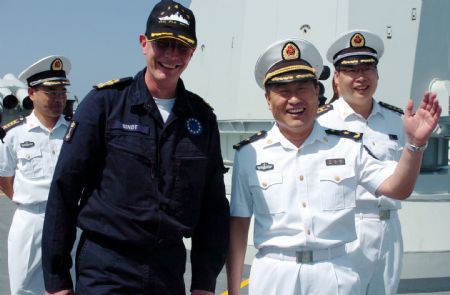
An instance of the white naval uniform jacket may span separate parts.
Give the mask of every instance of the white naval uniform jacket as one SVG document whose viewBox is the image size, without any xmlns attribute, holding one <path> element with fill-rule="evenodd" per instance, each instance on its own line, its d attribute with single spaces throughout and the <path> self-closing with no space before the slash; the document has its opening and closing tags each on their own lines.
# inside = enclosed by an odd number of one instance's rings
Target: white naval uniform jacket
<svg viewBox="0 0 450 295">
<path fill-rule="evenodd" d="M 4 143 L 0 143 L 0 176 L 15 176 L 14 181 L 14 190 L 13 201 L 20 204 L 29 204 L 47 201 L 50 185 L 57 160 L 68 124 L 62 115 L 52 130 L 49 130 L 41 124 L 32 111 L 22 124 L 14 127 L 8 131 L 4 139 Z"/>
<path fill-rule="evenodd" d="M 361 143 L 348 138 L 327 134 L 324 128 L 316 122 L 312 132 L 300 148 L 296 147 L 283 136 L 275 124 L 265 137 L 241 147 L 236 153 L 233 168 L 231 202 L 231 215 L 239 217 L 255 216 L 254 233 L 254 241 L 256 248 L 269 246 L 285 248 L 290 247 L 305 247 L 313 249 L 321 249 L 341 245 L 356 239 L 354 211 L 357 185 L 359 184 L 374 195 L 380 183 L 390 176 L 395 168 L 395 162 L 380 162 L 367 153 Z"/>
<path fill-rule="evenodd" d="M 377 158 L 382 161 L 399 161 L 405 142 L 405 136 L 402 118 L 400 113 L 389 109 L 380 105 L 376 100 L 373 100 L 373 106 L 372 111 L 367 120 L 359 114 L 354 111 L 342 97 L 332 103 L 332 109 L 329 110 L 318 116 L 317 121 L 323 126 L 336 129 L 343 129 L 363 133 L 362 142 L 371 152 Z M 377 198 L 370 192 L 366 190 L 361 186 L 357 187 L 357 207 L 361 208 L 370 209 L 395 210 L 401 208 L 401 201 L 382 196 Z"/>
</svg>

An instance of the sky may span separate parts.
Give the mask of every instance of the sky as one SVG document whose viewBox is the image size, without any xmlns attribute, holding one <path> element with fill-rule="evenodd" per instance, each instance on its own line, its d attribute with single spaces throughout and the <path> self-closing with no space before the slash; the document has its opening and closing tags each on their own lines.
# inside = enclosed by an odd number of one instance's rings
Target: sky
<svg viewBox="0 0 450 295">
<path fill-rule="evenodd" d="M 0 0 L 0 79 L 7 73 L 12 73 L 17 77 L 23 70 L 41 58 L 54 54 L 67 56 L 71 60 L 72 68 L 68 75 L 72 85 L 68 88 L 71 97 L 76 95 L 80 101 L 91 90 L 93 85 L 112 79 L 133 76 L 146 65 L 138 40 L 139 35 L 145 32 L 146 21 L 152 8 L 160 0 Z M 181 0 L 181 3 L 188 6 L 190 2 Z"/>
</svg>

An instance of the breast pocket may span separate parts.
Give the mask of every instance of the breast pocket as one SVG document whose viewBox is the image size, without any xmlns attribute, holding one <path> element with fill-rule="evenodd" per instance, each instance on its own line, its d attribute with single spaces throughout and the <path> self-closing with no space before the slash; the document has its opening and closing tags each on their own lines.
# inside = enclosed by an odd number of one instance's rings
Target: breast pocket
<svg viewBox="0 0 450 295">
<path fill-rule="evenodd" d="M 283 192 L 283 178 L 281 173 L 273 172 L 257 172 L 255 177 L 250 180 L 250 188 L 252 193 L 254 197 L 254 203 L 255 211 L 261 214 L 274 214 L 286 212 L 286 202 L 287 204 L 286 196 Z"/>
<path fill-rule="evenodd" d="M 356 191 L 356 179 L 354 171 L 351 166 L 328 166 L 321 170 L 319 174 L 320 181 L 321 199 L 321 206 L 322 210 L 340 210 L 355 207 Z"/>
<path fill-rule="evenodd" d="M 101 182 L 101 186 L 104 191 L 105 201 L 117 207 L 128 208 L 133 208 L 137 207 L 144 208 L 148 207 L 154 195 L 153 191 L 156 185 L 156 173 L 154 156 L 155 145 L 153 140 L 143 135 L 130 132 L 115 131 L 107 133 L 106 139 L 107 141 L 106 146 L 105 159 L 99 161 L 104 161 L 103 176 Z"/>
<path fill-rule="evenodd" d="M 43 166 L 42 153 L 40 149 L 36 148 L 27 148 L 25 149 L 19 149 L 17 153 L 18 163 L 18 169 L 25 177 L 30 178 L 38 178 L 43 176 Z"/>
<path fill-rule="evenodd" d="M 184 189 L 188 189 L 198 191 L 202 191 L 203 189 L 205 179 L 207 171 L 208 158 L 204 155 L 200 154 L 196 154 L 198 155 L 184 156 L 179 155 L 175 156 L 175 178 L 177 187 L 183 187 Z"/>
<path fill-rule="evenodd" d="M 154 140 L 146 136 L 136 133 L 127 132 L 121 131 L 108 131 L 106 135 L 107 143 L 108 150 L 121 155 L 118 159 L 125 158 L 141 161 L 148 162 L 151 160 L 152 152 L 152 148 L 155 144 Z"/>
</svg>

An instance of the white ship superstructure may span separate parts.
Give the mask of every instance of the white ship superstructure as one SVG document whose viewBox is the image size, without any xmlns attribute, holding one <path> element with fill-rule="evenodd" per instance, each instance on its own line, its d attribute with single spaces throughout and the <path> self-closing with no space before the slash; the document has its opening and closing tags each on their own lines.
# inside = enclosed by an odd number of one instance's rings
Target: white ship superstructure
<svg viewBox="0 0 450 295">
<path fill-rule="evenodd" d="M 405 257 L 399 293 L 417 293 L 450 292 L 450 210 L 450 179 L 448 161 L 448 138 L 450 134 L 449 102 L 450 80 L 450 0 L 381 0 L 377 1 L 361 0 L 281 0 L 194 0 L 190 7 L 196 14 L 197 22 L 198 48 L 183 78 L 190 88 L 210 102 L 218 116 L 223 157 L 231 168 L 234 153 L 232 145 L 262 129 L 268 130 L 273 122 L 271 113 L 267 109 L 263 93 L 254 80 L 254 66 L 259 55 L 270 43 L 283 38 L 298 37 L 308 40 L 317 46 L 328 66 L 325 55 L 329 45 L 341 32 L 353 29 L 366 29 L 382 36 L 385 48 L 385 53 L 379 64 L 380 78 L 375 98 L 404 109 L 409 98 L 417 105 L 425 91 L 437 92 L 443 111 L 439 129 L 434 133 L 424 157 L 422 168 L 414 193 L 404 202 L 400 214 L 403 232 Z M 325 96 L 332 97 L 331 78 L 322 82 L 326 89 Z M 249 238 L 248 257 L 252 257 L 254 252 L 251 236 Z M 227 187 L 230 188 L 229 172 L 227 178 Z M 251 259 L 247 258 L 246 263 L 251 264 Z"/>
</svg>

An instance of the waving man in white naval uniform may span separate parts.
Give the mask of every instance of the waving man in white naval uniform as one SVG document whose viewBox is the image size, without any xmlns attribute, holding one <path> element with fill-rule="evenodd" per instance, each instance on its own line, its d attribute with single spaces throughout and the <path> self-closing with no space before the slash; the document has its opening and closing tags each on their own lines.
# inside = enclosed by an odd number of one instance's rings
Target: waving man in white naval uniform
<svg viewBox="0 0 450 295">
<path fill-rule="evenodd" d="M 399 161 L 405 140 L 401 115 L 403 111 L 398 108 L 374 99 L 373 96 L 377 87 L 378 77 L 377 64 L 384 51 L 383 41 L 380 37 L 367 30 L 351 30 L 340 35 L 332 44 L 327 53 L 327 58 L 335 67 L 334 80 L 341 98 L 319 110 L 318 122 L 324 126 L 355 131 L 363 133 L 362 142 L 377 159 Z M 396 211 L 401 208 L 400 201 L 382 196 L 376 197 L 359 185 L 357 189 L 356 211 L 355 218 L 357 229 L 358 239 L 347 246 L 354 265 L 360 276 L 363 293 L 373 295 L 396 294 L 400 278 L 403 252 L 403 246 L 400 222 Z"/>
<path fill-rule="evenodd" d="M 2 127 L 2 143 L 0 143 L 0 189 L 18 205 L 13 218 L 8 237 L 8 265 L 11 295 L 22 294 L 44 294 L 44 285 L 41 261 L 41 240 L 45 209 L 51 180 L 62 143 L 68 124 L 62 115 L 67 99 L 66 85 L 71 85 L 67 77 L 71 66 L 70 62 L 66 57 L 53 55 L 39 60 L 21 73 L 18 78 L 27 83 L 29 96 L 33 102 L 34 110 L 29 116 L 16 119 Z"/>
<path fill-rule="evenodd" d="M 239 289 L 251 215 L 255 216 L 254 243 L 258 252 L 252 264 L 249 287 L 249 294 L 361 294 L 359 276 L 353 269 L 344 245 L 356 239 L 354 214 L 355 210 L 356 188 L 358 184 L 375 195 L 386 195 L 400 199 L 407 198 L 412 191 L 420 168 L 423 147 L 437 124 L 441 111 L 435 95 L 426 94 L 417 112 L 412 114 L 413 104 L 409 102 L 403 119 L 408 138 L 407 145 L 397 166 L 395 162 L 381 162 L 370 155 L 359 141 L 362 134 L 323 128 L 316 121 L 319 88 L 317 81 L 322 69 L 322 60 L 318 51 L 311 43 L 300 39 L 288 39 L 274 43 L 261 55 L 256 64 L 255 75 L 258 85 L 265 90 L 266 101 L 276 123 L 269 132 L 262 132 L 237 145 L 233 170 L 231 201 L 230 248 L 227 266 L 229 290 L 230 294 L 239 294 Z"/>
</svg>

